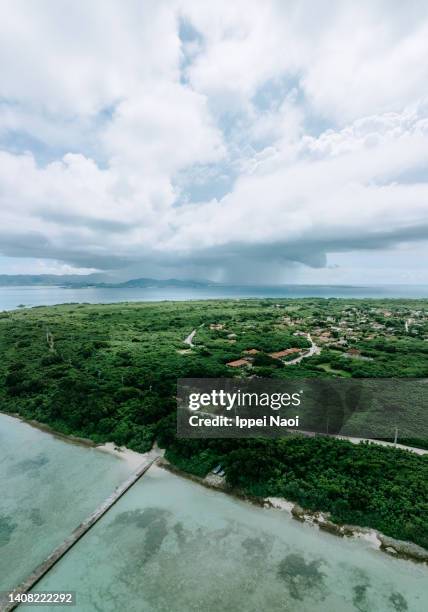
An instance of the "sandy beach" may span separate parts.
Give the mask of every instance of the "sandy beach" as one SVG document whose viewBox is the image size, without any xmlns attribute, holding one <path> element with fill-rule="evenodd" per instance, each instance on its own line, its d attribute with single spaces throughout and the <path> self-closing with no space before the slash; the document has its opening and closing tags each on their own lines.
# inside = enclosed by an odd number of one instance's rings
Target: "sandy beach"
<svg viewBox="0 0 428 612">
<path fill-rule="evenodd" d="M 60 439 L 67 443 L 95 448 L 95 450 L 111 454 L 127 462 L 128 466 L 133 470 L 137 468 L 154 454 L 158 456 L 164 453 L 155 445 L 152 450 L 147 453 L 140 453 L 123 446 L 118 446 L 112 442 L 108 442 L 103 444 L 97 444 L 93 441 L 89 439 L 61 433 L 56 431 L 47 424 L 40 423 L 34 420 L 28 420 L 18 414 L 13 414 L 2 412 L 4 416 L 21 421 L 52 436 Z"/>
<path fill-rule="evenodd" d="M 152 450 L 146 453 L 139 453 L 125 447 L 117 447 L 113 442 L 109 442 L 95 447 L 97 450 L 111 454 L 127 462 L 130 468 L 137 469 L 139 466 L 153 455 L 159 456 L 163 454 L 163 450 L 161 452 L 155 444 Z"/>
</svg>

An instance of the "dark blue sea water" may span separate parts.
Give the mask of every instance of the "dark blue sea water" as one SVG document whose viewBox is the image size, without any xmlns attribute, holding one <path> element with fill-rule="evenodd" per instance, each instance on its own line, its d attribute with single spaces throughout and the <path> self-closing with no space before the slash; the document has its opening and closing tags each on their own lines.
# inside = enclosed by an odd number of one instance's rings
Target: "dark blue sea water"
<svg viewBox="0 0 428 612">
<path fill-rule="evenodd" d="M 0 310 L 11 310 L 21 306 L 28 307 L 76 302 L 81 303 L 112 303 L 128 301 L 174 301 L 211 299 L 268 298 L 292 298 L 315 297 L 328 298 L 332 297 L 343 298 L 428 298 L 428 286 L 395 285 L 373 286 L 339 286 L 315 285 L 250 286 L 216 285 L 200 288 L 167 287 L 163 288 L 156 287 L 150 288 L 63 288 L 54 286 L 0 287 Z"/>
</svg>

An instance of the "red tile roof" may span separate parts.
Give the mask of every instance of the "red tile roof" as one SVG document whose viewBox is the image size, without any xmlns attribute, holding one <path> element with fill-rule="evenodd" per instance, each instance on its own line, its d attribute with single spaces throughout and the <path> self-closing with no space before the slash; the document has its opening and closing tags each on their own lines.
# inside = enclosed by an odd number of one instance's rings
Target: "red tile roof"
<svg viewBox="0 0 428 612">
<path fill-rule="evenodd" d="M 303 349 L 297 348 L 289 348 L 284 350 L 277 352 L 270 353 L 269 356 L 276 359 L 279 359 L 288 355 L 296 353 L 301 351 Z"/>
<path fill-rule="evenodd" d="M 228 362 L 226 365 L 230 367 L 237 367 L 246 366 L 250 365 L 248 361 L 246 359 L 242 358 L 234 361 Z"/>
</svg>

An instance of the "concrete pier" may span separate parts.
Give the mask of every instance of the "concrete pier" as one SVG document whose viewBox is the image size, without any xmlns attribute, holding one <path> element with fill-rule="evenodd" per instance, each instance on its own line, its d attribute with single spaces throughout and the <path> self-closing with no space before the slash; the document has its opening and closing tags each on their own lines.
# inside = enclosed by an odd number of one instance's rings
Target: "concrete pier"
<svg viewBox="0 0 428 612">
<path fill-rule="evenodd" d="M 110 496 L 85 520 L 73 531 L 69 537 L 65 540 L 41 563 L 34 570 L 18 587 L 13 590 L 14 594 L 29 593 L 34 587 L 67 552 L 84 536 L 118 500 L 138 481 L 159 457 L 161 453 L 152 450 L 148 455 L 146 460 L 125 482 L 118 486 Z M 0 603 L 0 612 L 9 612 L 21 605 L 18 601 L 15 603 Z"/>
</svg>

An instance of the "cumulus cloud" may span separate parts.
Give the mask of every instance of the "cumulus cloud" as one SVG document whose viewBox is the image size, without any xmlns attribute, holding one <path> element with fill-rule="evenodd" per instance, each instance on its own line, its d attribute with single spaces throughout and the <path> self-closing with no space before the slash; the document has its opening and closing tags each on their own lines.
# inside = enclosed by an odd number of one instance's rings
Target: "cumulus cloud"
<svg viewBox="0 0 428 612">
<path fill-rule="evenodd" d="M 332 253 L 380 252 L 411 244 L 423 245 L 428 233 L 428 103 L 426 56 L 428 49 L 428 9 L 416 1 L 403 6 L 382 1 L 322 3 L 240 0 L 213 4 L 190 0 L 115 3 L 107 1 L 79 5 L 65 0 L 32 4 L 18 0 L 14 3 L 0 2 L 0 59 L 2 74 L 0 85 L 0 252 L 3 256 L 50 260 L 74 268 L 167 272 L 179 276 L 207 276 L 220 280 L 282 280 L 282 270 L 326 269 Z"/>
</svg>

